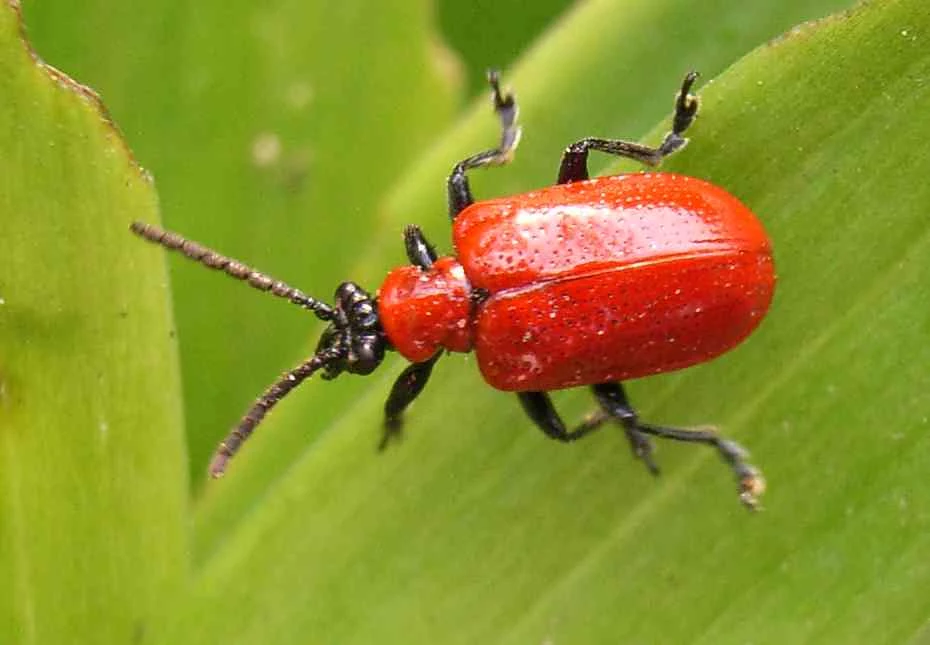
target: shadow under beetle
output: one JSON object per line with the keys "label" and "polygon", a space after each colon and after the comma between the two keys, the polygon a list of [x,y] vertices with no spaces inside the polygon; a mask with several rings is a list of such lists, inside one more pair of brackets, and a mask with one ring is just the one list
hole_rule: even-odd
{"label": "shadow under beetle", "polygon": [[[712,445],[733,470],[742,503],[754,509],[765,482],[740,445],[709,430],[659,426],[640,421],[620,382],[704,362],[736,346],[757,327],[770,305],[775,279],[769,240],[757,219],[743,204],[720,188],[695,178],[665,173],[638,173],[588,179],[587,158],[591,149],[655,166],[688,143],[683,134],[697,116],[698,98],[689,92],[698,74],[687,74],[676,97],[672,129],[657,148],[620,140],[587,138],[572,144],[563,152],[557,185],[523,194],[475,203],[467,175],[470,170],[509,163],[520,139],[515,98],[500,91],[498,72],[488,72],[494,109],[502,127],[500,145],[456,163],[446,183],[456,255],[440,257],[415,224],[405,227],[403,238],[409,265],[392,270],[374,297],[352,281],[337,286],[334,305],[326,304],[282,282],[180,236],[137,221],[130,228],[136,234],[313,312],[328,324],[313,355],[283,375],[260,396],[218,448],[208,470],[213,477],[221,477],[234,454],[276,403],[318,370],[327,381],[345,372],[369,375],[393,349],[412,362],[395,381],[386,402],[382,449],[401,433],[402,414],[424,388],[438,359],[446,351],[475,352],[484,380],[497,389],[515,392],[527,415],[547,436],[565,442],[575,441],[613,420],[623,428],[635,455],[657,474],[649,436]],[[589,385],[601,409],[568,431],[546,391]]]}

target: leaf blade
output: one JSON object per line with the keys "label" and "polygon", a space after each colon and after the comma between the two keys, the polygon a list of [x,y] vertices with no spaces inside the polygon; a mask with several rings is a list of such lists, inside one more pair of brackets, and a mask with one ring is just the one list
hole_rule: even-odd
{"label": "leaf blade", "polygon": [[159,290],[139,291],[164,279],[160,260],[138,263],[124,245],[130,216],[156,214],[155,194],[95,95],[61,73],[36,62],[23,41],[16,4],[4,3],[0,10],[0,128],[0,206],[4,227],[0,240],[0,467],[0,569],[9,582],[0,593],[0,631],[8,642],[129,642],[163,609],[163,598],[178,591],[186,580],[187,544],[182,521],[186,509],[181,417],[178,409],[177,368],[169,347],[170,314]]}

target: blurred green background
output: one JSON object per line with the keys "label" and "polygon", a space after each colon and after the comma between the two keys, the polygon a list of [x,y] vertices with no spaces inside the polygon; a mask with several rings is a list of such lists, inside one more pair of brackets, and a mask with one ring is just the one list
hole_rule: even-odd
{"label": "blurred green background", "polygon": [[[0,10],[0,219],[0,453],[3,459],[0,572],[13,583],[0,595],[0,641],[19,643],[477,643],[746,643],[929,642],[927,439],[927,203],[930,18],[919,0],[875,1],[818,25],[794,26],[850,7],[849,1],[591,0],[584,2],[332,2],[67,3],[24,1],[25,30],[41,58],[99,93],[124,140],[109,127],[91,98],[34,65],[21,46],[13,4]],[[547,441],[524,420],[514,398],[486,388],[470,357],[446,357],[411,413],[404,445],[377,457],[382,400],[403,363],[393,356],[373,377],[308,384],[280,406],[218,483],[203,476],[212,448],[265,385],[312,350],[321,326],[304,312],[172,257],[126,233],[130,220],[157,221],[326,299],[344,278],[375,288],[387,269],[404,261],[400,231],[412,222],[449,250],[443,179],[453,162],[495,141],[483,77],[487,66],[500,67],[520,100],[524,137],[514,165],[474,177],[475,194],[492,196],[551,183],[564,145],[587,134],[659,141],[682,73],[701,70],[703,109],[690,146],[667,167],[717,181],[752,206],[773,236],[780,281],[773,312],[749,343],[710,365],[634,383],[631,391],[645,418],[680,425],[714,422],[749,447],[771,482],[765,512],[750,517],[737,505],[728,474],[711,453],[693,447],[659,446],[663,477],[654,481],[631,459],[621,434],[608,432],[567,448]],[[578,418],[593,405],[584,391],[557,395],[567,418]],[[152,186],[134,166],[124,146],[155,180]],[[610,159],[597,158],[594,171],[617,170]]]}

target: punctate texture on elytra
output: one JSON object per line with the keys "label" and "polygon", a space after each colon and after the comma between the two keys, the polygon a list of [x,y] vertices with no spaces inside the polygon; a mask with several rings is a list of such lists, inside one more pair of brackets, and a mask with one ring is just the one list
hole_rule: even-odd
{"label": "punctate texture on elytra", "polygon": [[[441,258],[429,272],[406,266],[391,273],[380,291],[382,323],[399,352],[412,361],[424,361],[441,348],[451,351],[476,351],[483,377],[495,388],[514,391],[549,390],[640,377],[701,363],[734,347],[756,328],[770,305],[775,279],[769,240],[758,220],[741,202],[721,188],[696,178],[664,173],[641,173],[598,178],[472,204],[456,217],[453,236],[458,258]],[[486,296],[470,303],[467,295],[476,288]]]}

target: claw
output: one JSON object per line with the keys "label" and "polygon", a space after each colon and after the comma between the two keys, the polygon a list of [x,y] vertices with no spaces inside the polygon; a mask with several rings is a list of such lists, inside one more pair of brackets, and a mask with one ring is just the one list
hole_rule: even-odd
{"label": "claw", "polygon": [[739,496],[740,500],[749,510],[754,511],[762,510],[758,498],[764,493],[766,486],[764,478],[759,470],[750,465],[745,464],[738,468],[739,482]]}
{"label": "claw", "polygon": [[399,419],[386,419],[384,425],[382,437],[377,447],[378,452],[384,452],[389,445],[393,442],[400,442],[403,438],[403,434],[402,425]]}

